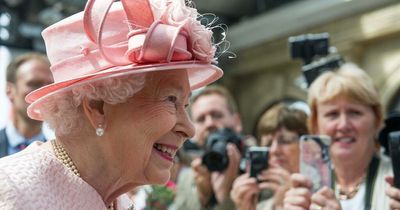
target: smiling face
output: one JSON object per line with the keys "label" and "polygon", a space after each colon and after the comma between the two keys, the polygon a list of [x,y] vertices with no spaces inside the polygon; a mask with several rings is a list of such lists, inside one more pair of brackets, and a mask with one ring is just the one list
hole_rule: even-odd
{"label": "smiling face", "polygon": [[375,137],[378,131],[377,120],[372,107],[352,101],[344,97],[340,97],[324,103],[318,102],[317,105],[317,130],[319,134],[325,134],[331,136],[332,140],[331,152],[332,158],[341,161],[359,161],[371,156],[375,150]]}
{"label": "smiling face", "polygon": [[181,70],[170,70],[172,71],[154,72],[146,74],[146,81],[142,90],[137,93],[130,99],[126,103],[114,105],[107,105],[105,109],[106,115],[106,132],[115,139],[113,147],[113,159],[117,161],[114,163],[119,170],[125,172],[123,177],[129,179],[136,184],[162,184],[168,181],[173,164],[173,160],[177,149],[181,147],[184,141],[194,135],[194,129],[185,109],[188,103],[191,92],[188,80],[187,71]]}

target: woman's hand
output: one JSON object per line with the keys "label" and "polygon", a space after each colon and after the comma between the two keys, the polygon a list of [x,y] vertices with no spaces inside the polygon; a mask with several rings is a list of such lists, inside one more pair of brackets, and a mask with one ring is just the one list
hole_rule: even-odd
{"label": "woman's hand", "polygon": [[202,165],[202,161],[201,158],[197,158],[192,161],[191,165],[194,172],[194,179],[197,187],[197,191],[199,196],[200,202],[203,206],[206,206],[211,198],[212,194],[213,194],[211,182],[211,174],[208,170],[206,166]]}
{"label": "woman's hand", "polygon": [[230,195],[232,200],[235,204],[237,210],[254,210],[256,207],[258,200],[258,195],[260,191],[260,189],[255,178],[249,177],[249,173],[245,173],[234,180]]}
{"label": "woman's hand", "polygon": [[341,206],[339,201],[336,199],[335,194],[332,189],[329,188],[325,186],[312,195],[311,200],[312,203],[311,204],[310,208],[311,210],[316,209],[322,209],[337,210],[341,210]]}
{"label": "woman's hand", "polygon": [[275,167],[271,168],[266,169],[268,170],[263,170],[257,178],[261,181],[260,186],[263,189],[267,188],[270,189],[275,193],[281,189],[281,188],[285,188],[287,189],[290,185],[290,173],[286,170],[284,168],[278,167]]}
{"label": "woman's hand", "polygon": [[202,162],[200,158],[193,160],[191,165],[195,173],[195,180],[201,204],[204,206],[206,206],[214,193],[218,203],[223,203],[229,196],[232,186],[232,184],[238,173],[241,155],[236,146],[230,143],[227,146],[229,162],[228,166],[226,170],[221,172],[210,172],[206,166],[202,165]]}
{"label": "woman's hand", "polygon": [[287,210],[309,210],[309,209],[311,202],[311,194],[312,182],[302,174],[297,173],[291,175],[291,179],[292,187],[285,193],[284,202],[284,209]]}
{"label": "woman's hand", "polygon": [[392,210],[399,209],[400,209],[400,189],[394,187],[394,180],[393,176],[387,176],[386,178],[385,176],[385,181],[389,184],[388,188],[385,191],[385,193],[390,199],[389,205]]}
{"label": "woman's hand", "polygon": [[216,200],[217,198],[218,203],[222,203],[225,202],[226,198],[228,198],[231,190],[232,189],[232,185],[238,174],[241,156],[241,154],[238,149],[234,144],[230,143],[228,143],[227,148],[227,150],[229,161],[227,168],[224,171],[220,172],[212,172],[211,175],[211,181],[212,188],[215,194]]}
{"label": "woman's hand", "polygon": [[259,185],[261,189],[265,189],[266,188],[271,189],[274,193],[274,206],[280,209],[283,205],[283,201],[285,194],[290,188],[291,185],[290,180],[290,173],[285,169],[281,167],[277,166],[276,166],[263,171],[262,172],[258,177],[258,178],[261,182]]}

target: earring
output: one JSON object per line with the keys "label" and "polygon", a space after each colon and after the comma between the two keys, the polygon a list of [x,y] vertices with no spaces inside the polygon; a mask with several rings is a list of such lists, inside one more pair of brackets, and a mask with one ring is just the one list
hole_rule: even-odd
{"label": "earring", "polygon": [[100,137],[104,135],[104,129],[100,123],[96,129],[96,135]]}

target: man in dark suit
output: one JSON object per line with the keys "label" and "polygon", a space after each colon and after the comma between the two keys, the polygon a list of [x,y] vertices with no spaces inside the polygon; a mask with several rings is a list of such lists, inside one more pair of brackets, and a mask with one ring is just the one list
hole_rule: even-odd
{"label": "man in dark suit", "polygon": [[11,103],[12,111],[12,117],[6,127],[0,130],[0,157],[2,157],[18,152],[34,141],[37,140],[46,141],[45,137],[42,131],[42,122],[30,119],[26,112],[28,104],[25,100],[25,96],[32,91],[45,85],[52,83],[53,79],[50,70],[50,64],[46,56],[36,53],[28,53],[19,56],[16,58],[8,65],[6,78],[7,80],[6,93]]}

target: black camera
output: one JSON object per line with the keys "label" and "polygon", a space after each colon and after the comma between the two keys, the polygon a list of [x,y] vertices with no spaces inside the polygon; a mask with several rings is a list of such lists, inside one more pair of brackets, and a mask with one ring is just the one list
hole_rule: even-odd
{"label": "black camera", "polygon": [[227,144],[230,143],[235,144],[238,149],[241,153],[243,150],[243,143],[241,137],[235,133],[232,129],[227,128],[223,128],[216,131],[212,133],[207,137],[206,141],[205,150],[204,154],[202,158],[202,163],[207,167],[209,171],[222,171],[226,169],[229,163],[229,158],[227,152]]}
{"label": "black camera", "polygon": [[299,58],[303,59],[304,63],[307,64],[311,63],[316,55],[323,56],[324,56],[328,55],[329,51],[329,34],[327,33],[324,33],[320,34],[309,34],[290,37],[289,38],[290,47],[291,51],[291,57],[294,58]]}
{"label": "black camera", "polygon": [[322,33],[320,34],[309,34],[289,37],[288,41],[289,41],[291,52],[291,56],[293,59],[297,58],[301,58],[304,62],[302,69],[305,78],[308,86],[321,74],[325,71],[335,69],[340,67],[344,63],[344,59],[340,55],[336,54],[330,54],[329,41],[329,33]]}
{"label": "black camera", "polygon": [[379,140],[380,144],[384,147],[386,156],[387,155],[389,155],[389,148],[388,144],[389,140],[389,134],[394,131],[400,131],[400,112],[396,111],[395,111],[388,113],[386,118],[385,120],[385,124],[384,128],[380,131],[379,136]]}
{"label": "black camera", "polygon": [[339,68],[344,62],[343,58],[339,55],[330,55],[330,56],[322,58],[319,60],[309,64],[302,67],[304,76],[308,85],[309,87],[313,81],[320,75],[324,72],[327,71]]}
{"label": "black camera", "polygon": [[254,177],[257,178],[257,175],[262,171],[268,168],[269,154],[269,149],[266,147],[261,147],[253,146],[248,149],[246,156],[248,159],[250,166],[250,177]]}
{"label": "black camera", "polygon": [[400,188],[400,168],[398,165],[398,164],[400,160],[400,131],[393,131],[389,133],[389,141],[390,155],[392,160],[392,164],[394,176],[394,185],[396,188]]}

